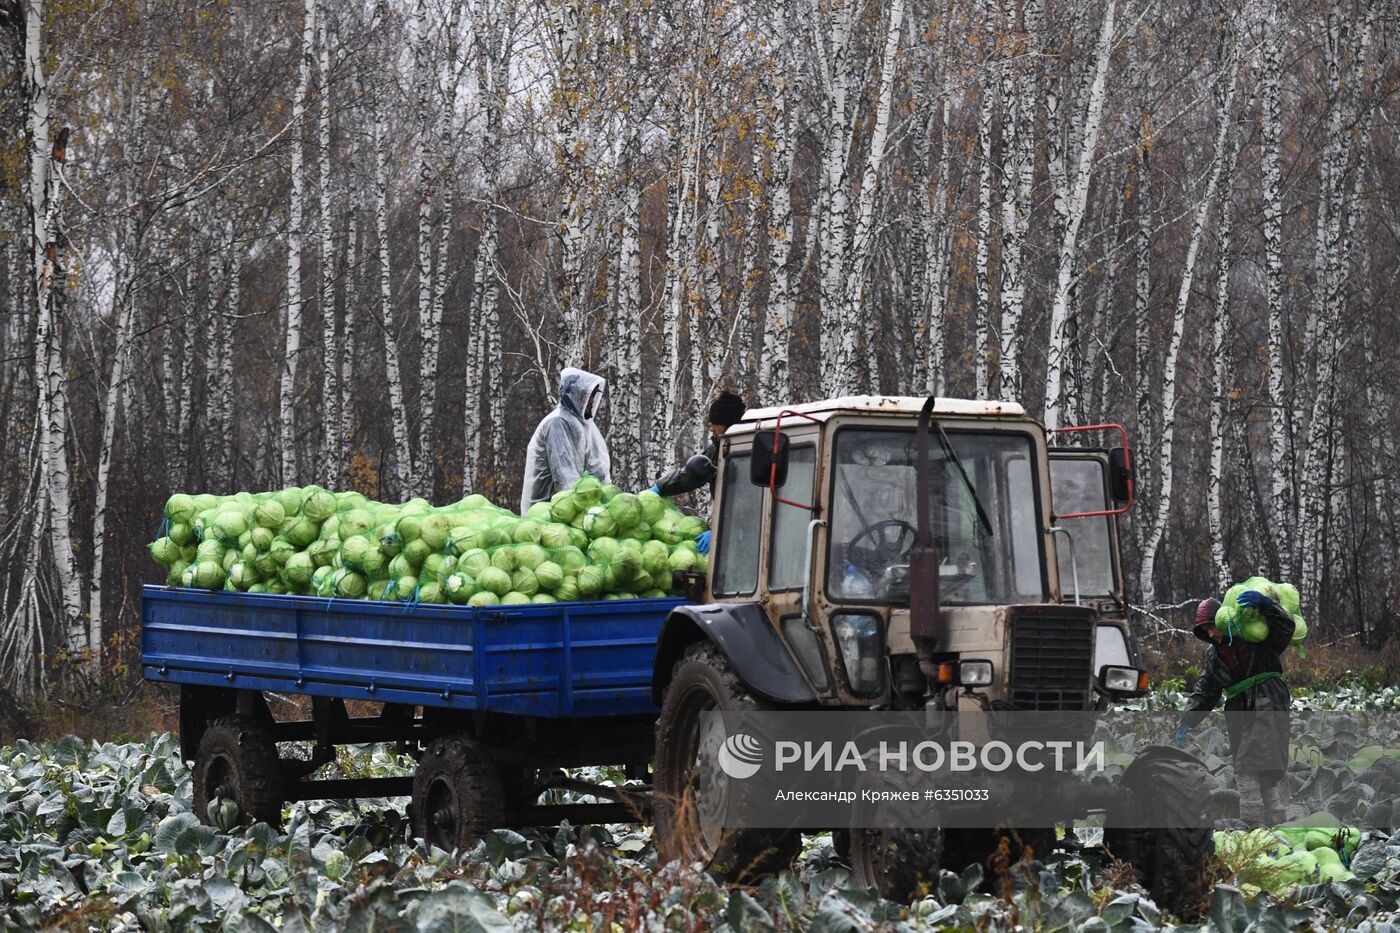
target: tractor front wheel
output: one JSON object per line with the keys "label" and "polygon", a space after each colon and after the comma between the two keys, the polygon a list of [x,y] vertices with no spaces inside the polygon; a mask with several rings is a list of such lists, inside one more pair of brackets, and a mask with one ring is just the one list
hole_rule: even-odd
{"label": "tractor front wheel", "polygon": [[724,741],[723,728],[717,717],[705,718],[706,712],[754,710],[760,708],[722,653],[710,642],[700,642],[690,646],[674,668],[656,727],[655,789],[655,834],[662,861],[679,860],[704,863],[715,876],[728,881],[748,880],[786,868],[801,848],[801,835],[798,831],[734,828],[721,826],[717,818],[722,811],[727,777],[701,766],[702,751]]}

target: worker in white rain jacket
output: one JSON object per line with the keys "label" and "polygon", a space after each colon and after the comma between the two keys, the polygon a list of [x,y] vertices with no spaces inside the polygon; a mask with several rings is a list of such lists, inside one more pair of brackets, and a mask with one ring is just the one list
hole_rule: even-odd
{"label": "worker in white rain jacket", "polygon": [[556,491],[570,487],[586,472],[604,483],[610,482],[610,459],[606,443],[594,420],[602,404],[606,383],[600,376],[574,368],[566,368],[560,373],[559,404],[542,419],[531,437],[526,454],[521,502],[521,515],[533,504],[550,498]]}

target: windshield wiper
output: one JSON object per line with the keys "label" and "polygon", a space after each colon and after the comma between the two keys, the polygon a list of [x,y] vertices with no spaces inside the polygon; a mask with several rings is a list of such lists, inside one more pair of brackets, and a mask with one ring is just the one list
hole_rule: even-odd
{"label": "windshield wiper", "polygon": [[955,465],[966,489],[971,497],[979,519],[989,537],[994,537],[993,527],[971,482],[964,467],[948,439],[946,434],[941,424],[935,423],[942,446],[949,458]]}

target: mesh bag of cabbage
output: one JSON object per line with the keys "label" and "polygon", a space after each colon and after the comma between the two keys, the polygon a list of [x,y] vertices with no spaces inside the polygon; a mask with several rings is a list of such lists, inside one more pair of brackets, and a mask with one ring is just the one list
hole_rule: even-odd
{"label": "mesh bag of cabbage", "polygon": [[1292,617],[1295,626],[1291,644],[1301,652],[1309,629],[1300,609],[1300,599],[1296,587],[1287,583],[1275,583],[1261,576],[1253,576],[1228,588],[1214,618],[1216,626],[1228,636],[1241,638],[1252,643],[1262,642],[1268,635],[1268,626],[1259,610],[1239,603],[1238,597],[1246,591],[1256,591],[1275,601]]}

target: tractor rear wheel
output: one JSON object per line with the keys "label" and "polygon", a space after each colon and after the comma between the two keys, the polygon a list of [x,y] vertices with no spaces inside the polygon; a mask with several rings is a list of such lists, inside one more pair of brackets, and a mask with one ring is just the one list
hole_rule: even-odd
{"label": "tractor rear wheel", "polygon": [[270,730],[260,720],[235,714],[219,717],[208,724],[198,743],[193,774],[193,803],[196,816],[204,823],[225,830],[236,826],[261,822],[280,827],[283,799],[279,757]]}
{"label": "tractor rear wheel", "polygon": [[674,668],[656,727],[655,788],[655,834],[662,861],[703,862],[714,875],[726,881],[748,880],[789,867],[801,847],[801,834],[793,830],[744,829],[714,825],[723,803],[727,777],[700,766],[701,751],[724,739],[721,726],[717,732],[712,718],[707,729],[705,713],[712,711],[740,711],[761,709],[717,646],[704,641],[689,646]]}
{"label": "tractor rear wheel", "polygon": [[449,852],[469,850],[477,839],[505,824],[506,798],[498,768],[473,742],[455,737],[442,737],[432,741],[420,759],[414,777],[411,802],[412,833],[429,845]]}
{"label": "tractor rear wheel", "polygon": [[940,829],[855,828],[849,831],[849,859],[854,880],[863,887],[873,888],[886,899],[901,903],[907,903],[935,889],[943,862],[944,831]]}
{"label": "tractor rear wheel", "polygon": [[1210,889],[1209,866],[1215,852],[1212,822],[1208,810],[1214,784],[1204,766],[1188,753],[1159,746],[1146,749],[1124,773],[1122,781],[1129,794],[1127,803],[1118,810],[1108,810],[1105,821],[1104,846],[1112,856],[1129,863],[1153,900],[1185,921],[1199,922],[1208,908]]}

